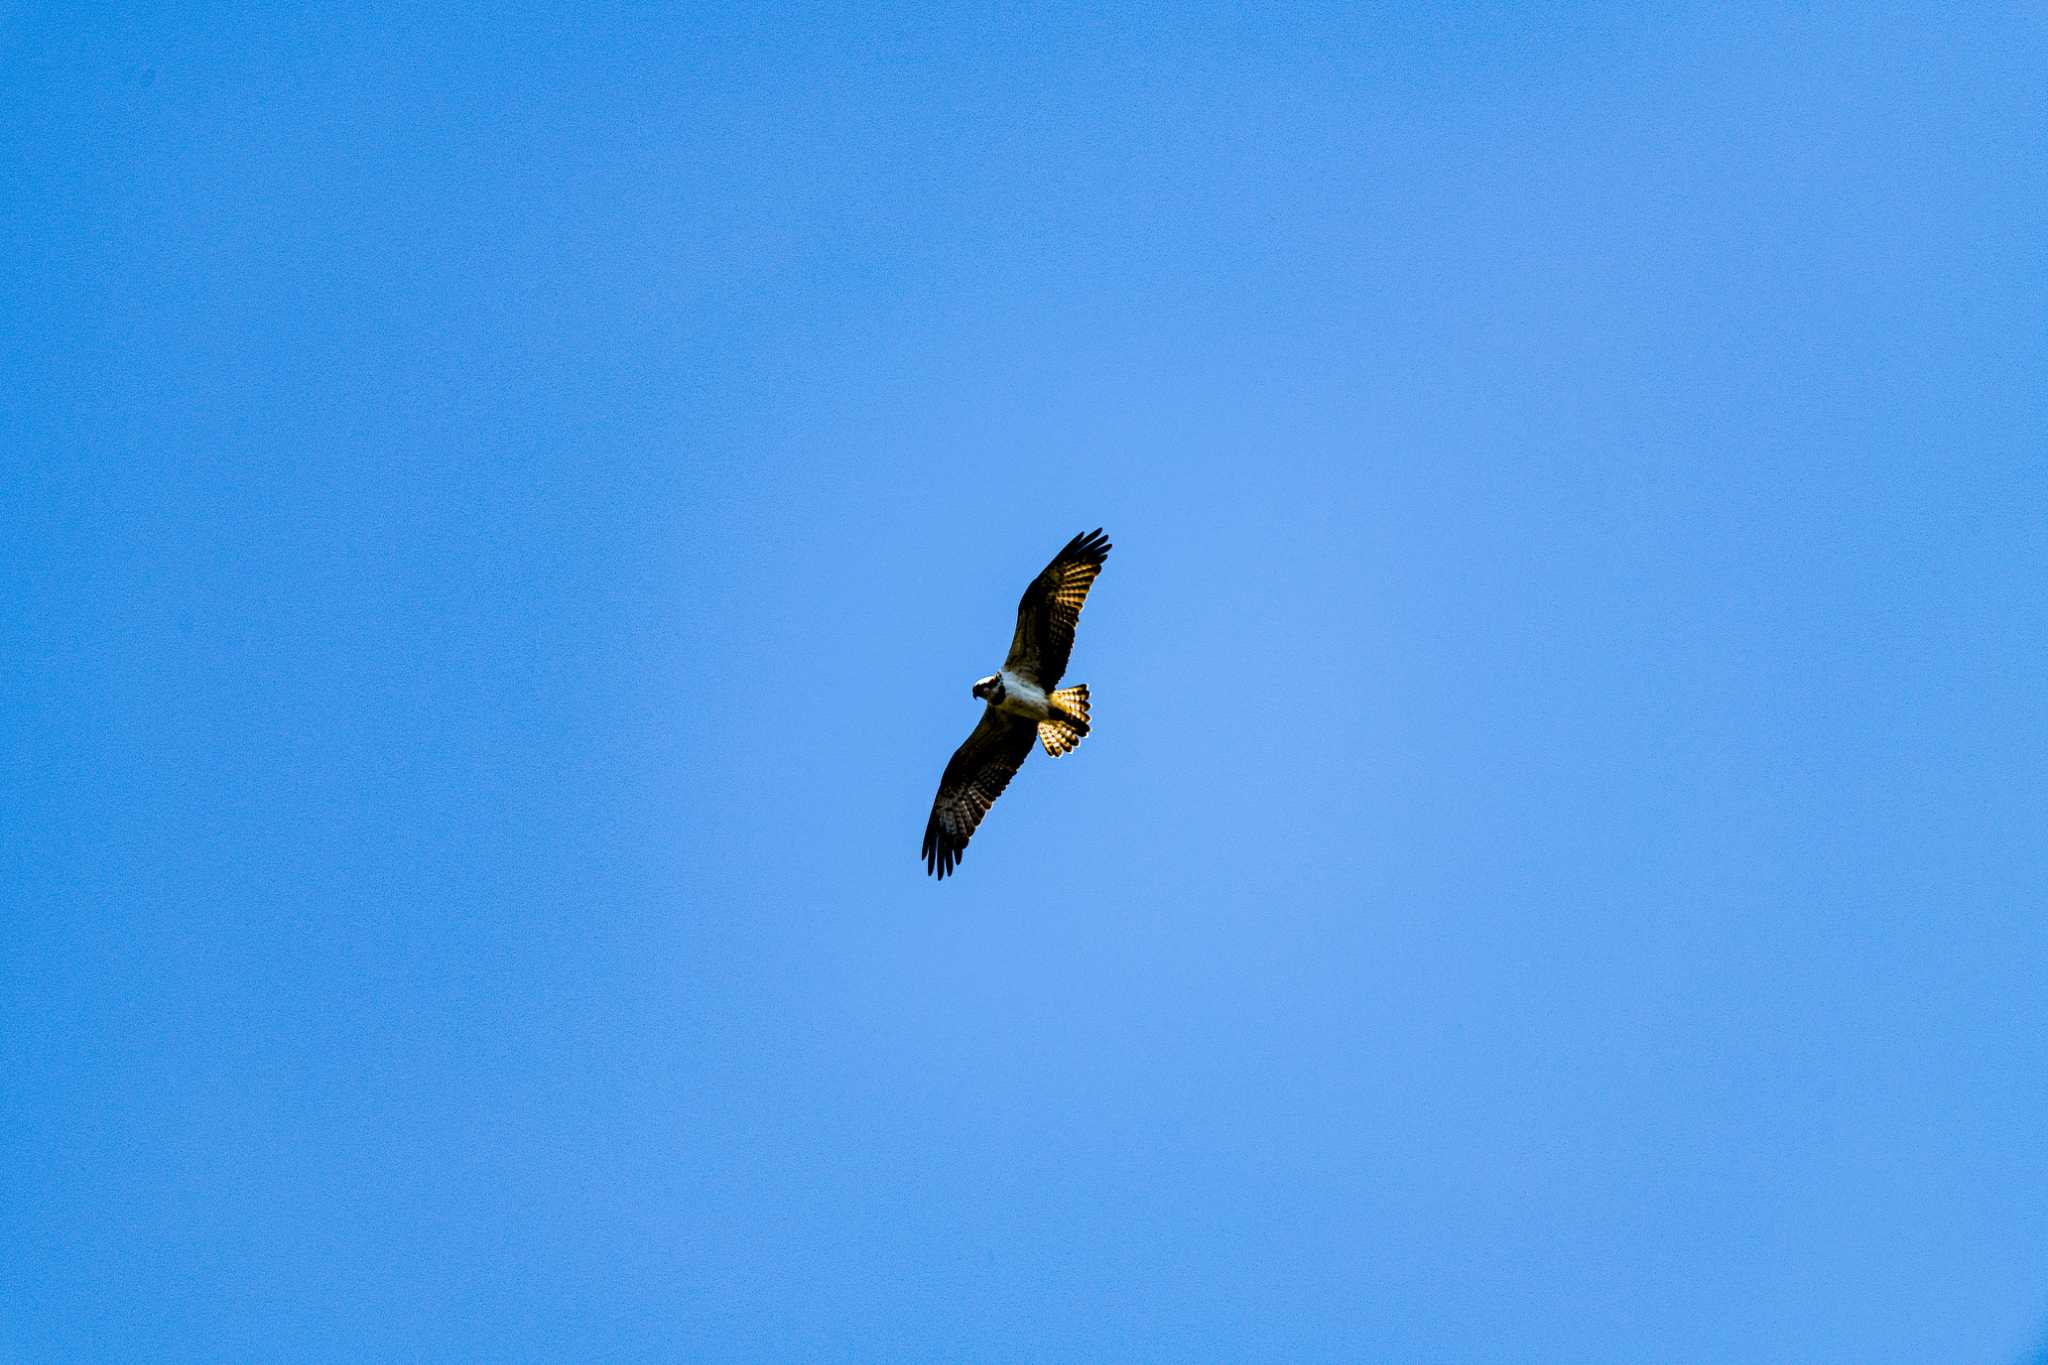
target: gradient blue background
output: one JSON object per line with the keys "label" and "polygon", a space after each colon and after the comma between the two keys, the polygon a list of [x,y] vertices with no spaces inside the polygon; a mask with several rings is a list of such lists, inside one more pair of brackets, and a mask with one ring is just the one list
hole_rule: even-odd
{"label": "gradient blue background", "polygon": [[[887,1358],[2014,1362],[2048,1343],[2048,7],[2025,5],[1351,8],[622,10],[537,16],[10,8],[0,20],[0,655],[5,667],[0,863],[0,1356],[10,1360]],[[1118,544],[1085,616],[1071,678],[1092,684],[1098,731],[1072,759],[1029,762],[951,882],[928,881],[916,851],[938,770],[976,719],[969,682],[998,663],[1021,587],[1068,535],[1101,523]]]}

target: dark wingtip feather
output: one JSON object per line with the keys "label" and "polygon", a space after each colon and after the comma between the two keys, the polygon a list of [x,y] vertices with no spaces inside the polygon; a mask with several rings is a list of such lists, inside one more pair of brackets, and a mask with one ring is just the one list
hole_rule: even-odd
{"label": "dark wingtip feather", "polygon": [[1095,530],[1076,535],[1062,551],[1062,555],[1100,564],[1113,546],[1099,526]]}
{"label": "dark wingtip feather", "polygon": [[954,846],[935,820],[928,827],[923,847],[921,851],[927,866],[927,874],[941,881],[952,872],[963,852]]}

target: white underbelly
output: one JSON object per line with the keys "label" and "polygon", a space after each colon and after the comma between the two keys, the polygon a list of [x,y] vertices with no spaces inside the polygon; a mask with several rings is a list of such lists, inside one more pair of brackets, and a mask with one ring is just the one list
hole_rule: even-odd
{"label": "white underbelly", "polygon": [[1036,721],[1042,721],[1050,715],[1050,709],[1045,692],[1038,687],[1006,672],[1002,674],[1005,696],[998,709]]}

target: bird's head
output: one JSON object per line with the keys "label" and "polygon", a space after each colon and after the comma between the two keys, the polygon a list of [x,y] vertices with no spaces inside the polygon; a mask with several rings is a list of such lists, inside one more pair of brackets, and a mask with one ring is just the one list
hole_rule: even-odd
{"label": "bird's head", "polygon": [[975,697],[993,704],[1001,701],[1005,693],[1000,673],[979,679],[973,686],[972,692]]}

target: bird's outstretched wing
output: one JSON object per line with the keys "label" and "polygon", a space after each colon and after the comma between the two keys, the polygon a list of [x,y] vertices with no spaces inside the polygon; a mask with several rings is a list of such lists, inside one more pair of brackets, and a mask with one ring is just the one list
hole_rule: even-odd
{"label": "bird's outstretched wing", "polygon": [[943,773],[924,836],[922,850],[929,873],[943,880],[964,857],[964,850],[980,822],[1030,752],[1035,741],[1036,726],[1032,721],[987,707],[978,725],[949,761]]}
{"label": "bird's outstretched wing", "polygon": [[1100,529],[1074,537],[1026,589],[1019,604],[1016,629],[1004,668],[1048,691],[1055,687],[1067,668],[1079,615],[1089,590],[1100,571],[1112,545]]}

